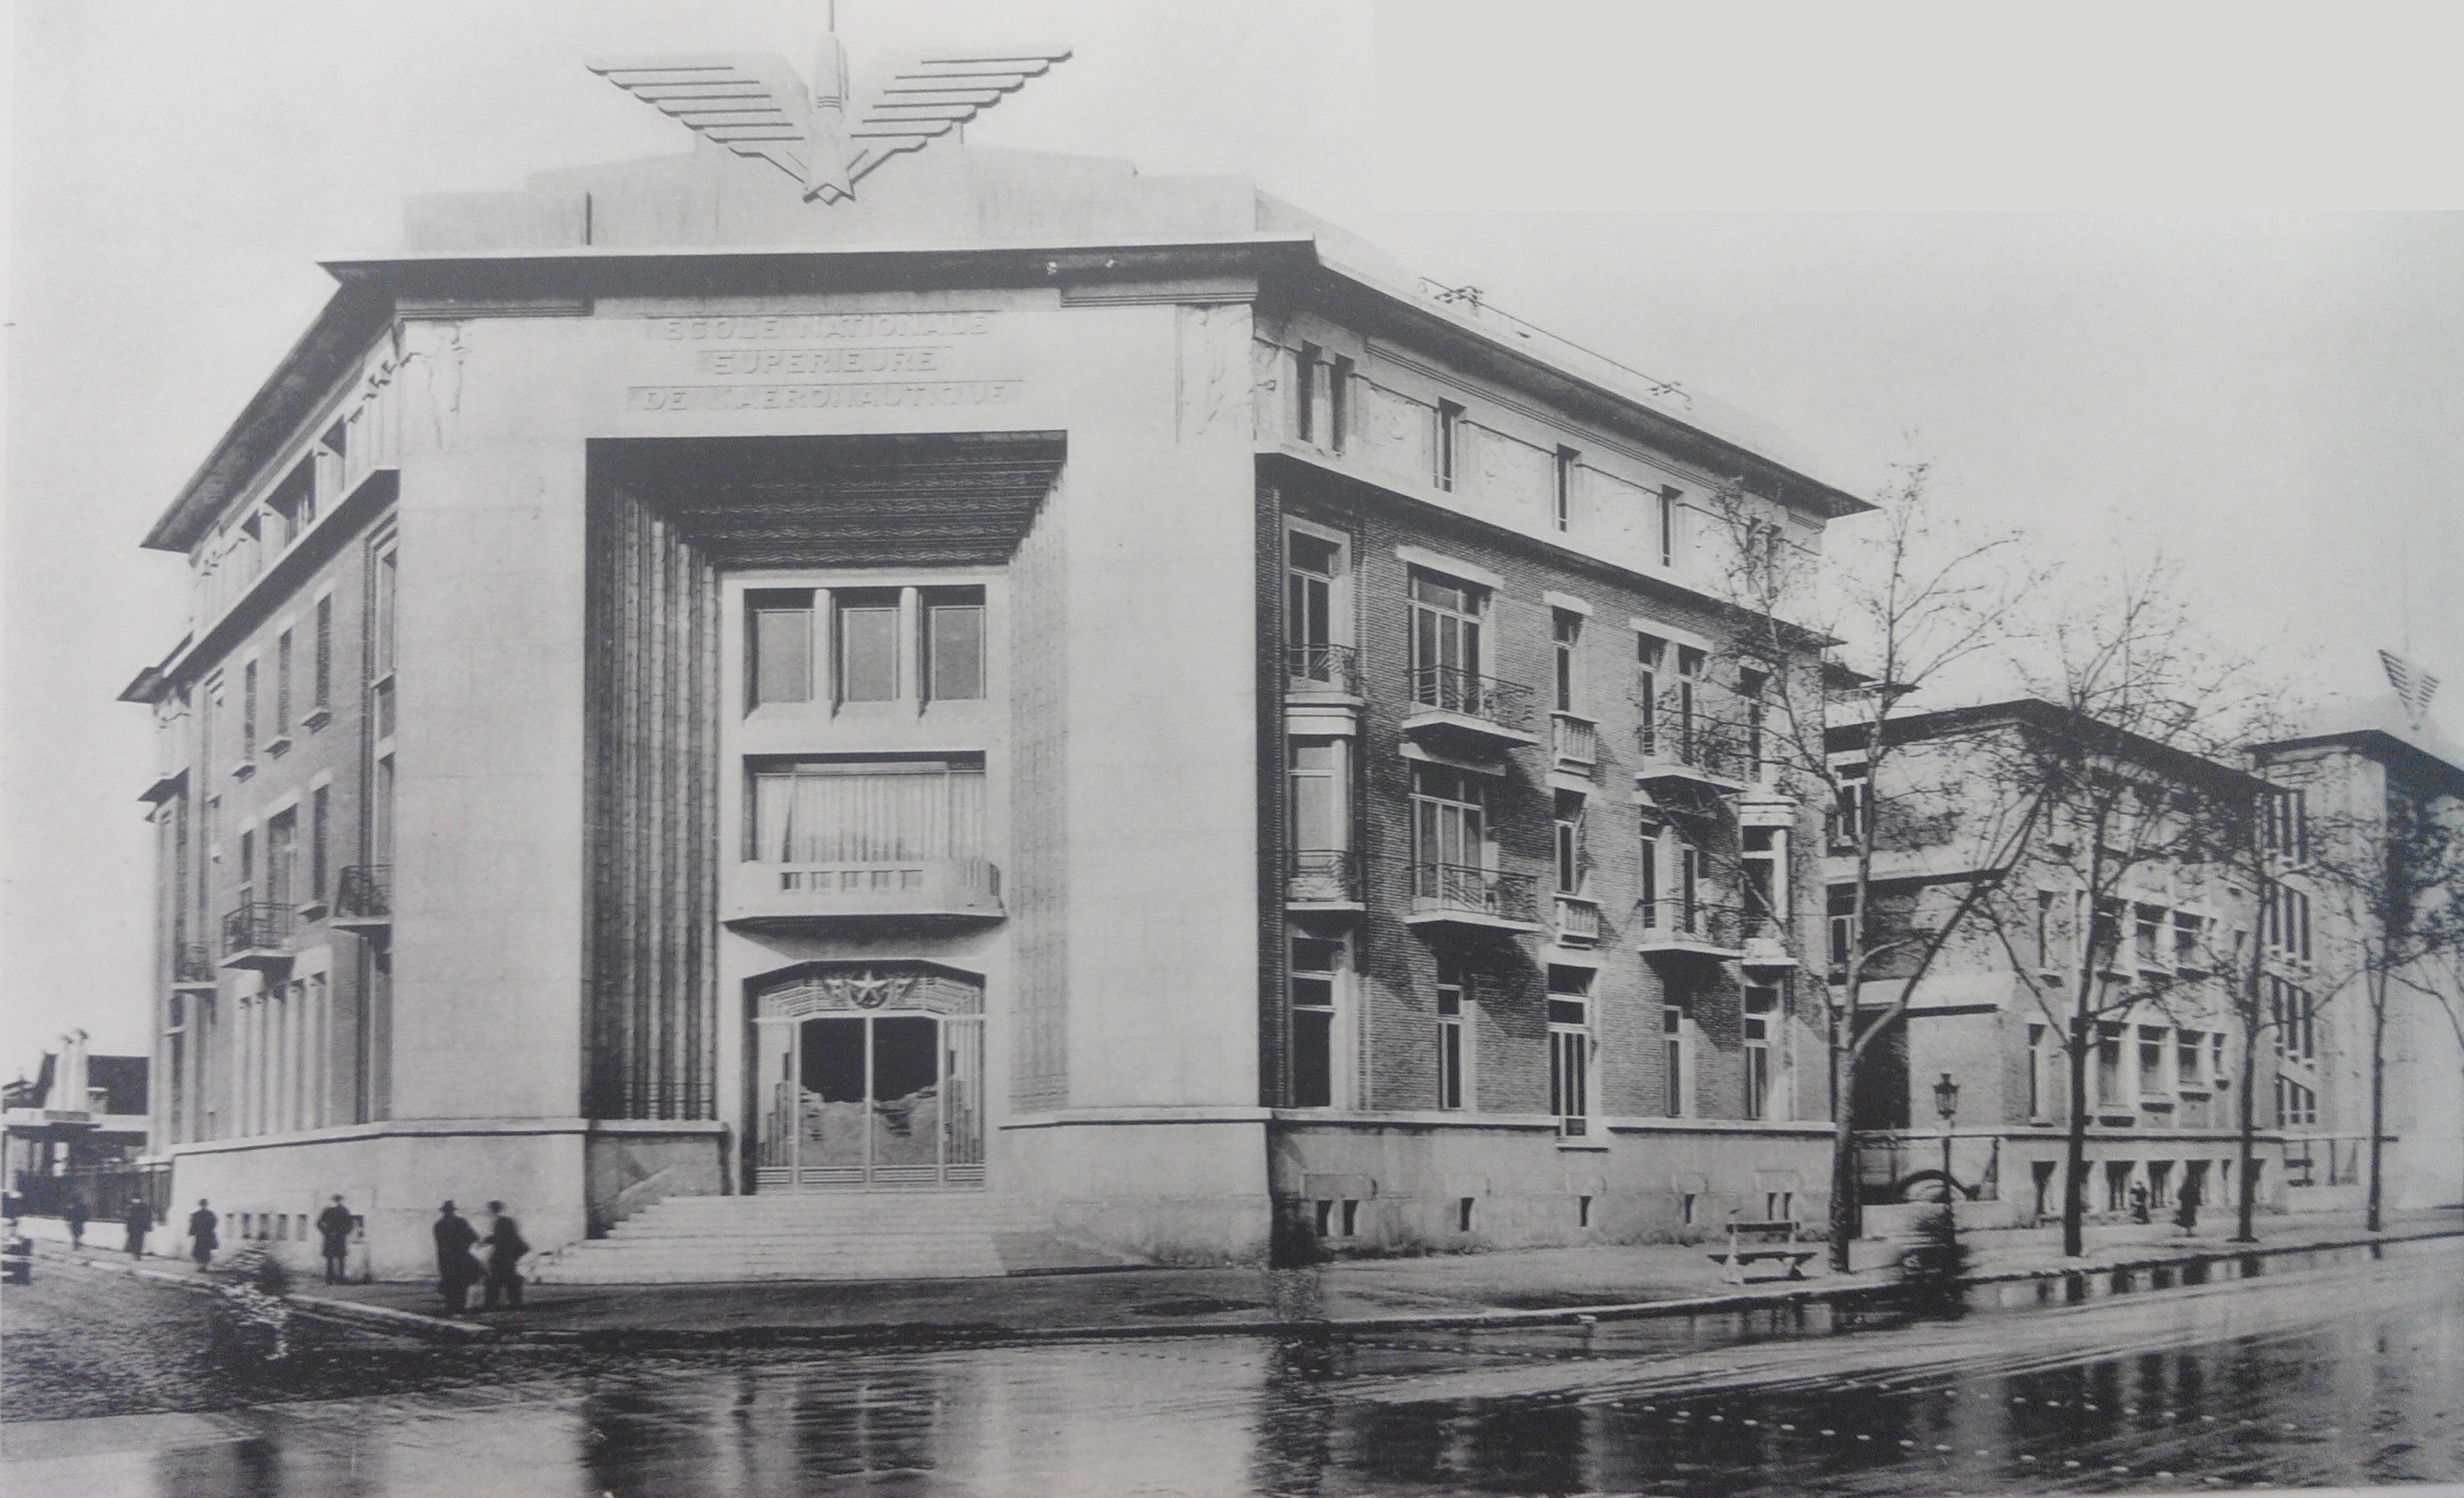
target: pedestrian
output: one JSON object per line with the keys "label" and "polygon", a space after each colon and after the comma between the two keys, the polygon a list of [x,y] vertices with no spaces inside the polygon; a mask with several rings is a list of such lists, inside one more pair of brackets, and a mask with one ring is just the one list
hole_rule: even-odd
{"label": "pedestrian", "polygon": [[143,1199],[132,1197],[122,1216],[126,1235],[125,1247],[132,1258],[142,1258],[145,1247],[145,1239],[154,1224],[154,1214]]}
{"label": "pedestrian", "polygon": [[2195,1183],[2186,1182],[2181,1192],[2174,1222],[2188,1234],[2195,1232],[2199,1205],[2199,1188]]}
{"label": "pedestrian", "polygon": [[81,1198],[73,1195],[65,1206],[64,1219],[70,1232],[73,1251],[79,1251],[82,1247],[82,1235],[88,1220],[88,1214]]}
{"label": "pedestrian", "polygon": [[517,1220],[505,1212],[502,1201],[492,1201],[487,1204],[494,1221],[486,1239],[489,1254],[482,1311],[495,1310],[501,1293],[509,1310],[521,1310],[522,1285],[517,1264],[530,1247],[520,1235]]}
{"label": "pedestrian", "polygon": [[2134,1223],[2144,1224],[2149,1223],[2149,1195],[2146,1187],[2143,1184],[2134,1183],[2127,1194],[2131,1216]]}
{"label": "pedestrian", "polygon": [[462,1314],[470,1286],[485,1275],[472,1250],[479,1238],[469,1223],[458,1215],[454,1203],[450,1200],[444,1202],[432,1230],[437,1258],[440,1291],[450,1314]]}
{"label": "pedestrian", "polygon": [[346,1283],[348,1245],[356,1221],[346,1207],[344,1197],[337,1193],[332,1200],[332,1203],[319,1215],[315,1224],[320,1236],[327,1284]]}
{"label": "pedestrian", "polygon": [[219,1245],[217,1227],[218,1220],[207,1199],[200,1199],[198,1207],[188,1218],[188,1229],[191,1240],[191,1255],[200,1272],[208,1267],[212,1255]]}

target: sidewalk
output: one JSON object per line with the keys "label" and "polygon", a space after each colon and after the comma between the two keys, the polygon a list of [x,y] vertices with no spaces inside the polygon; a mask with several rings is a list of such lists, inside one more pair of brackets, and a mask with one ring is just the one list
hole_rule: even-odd
{"label": "sidewalk", "polygon": [[[1725,1283],[1707,1245],[1603,1246],[1338,1262],[1311,1269],[1272,1271],[1251,1267],[1138,1270],[1004,1279],[532,1288],[522,1312],[473,1313],[439,1327],[466,1336],[476,1324],[523,1340],[666,1346],[1172,1335],[1310,1325],[1341,1329],[1499,1325],[1705,1312],[1797,1299],[1832,1298],[1888,1283],[1898,1245],[1877,1239],[1855,1245],[1856,1271],[1842,1277],[1810,1262],[1806,1281],[1758,1278],[1741,1289]],[[2230,1245],[2230,1219],[2188,1237],[2171,1224],[2090,1226],[2085,1259],[2062,1259],[2058,1227],[1982,1230],[1969,1236],[1976,1279],[2020,1278],[2369,1242],[2357,1212],[2261,1218],[2257,1246]],[[302,1294],[363,1309],[400,1326],[440,1311],[433,1288],[416,1284],[328,1286],[303,1280]],[[2464,1234],[2464,1210],[2394,1214],[2379,1241]]]}

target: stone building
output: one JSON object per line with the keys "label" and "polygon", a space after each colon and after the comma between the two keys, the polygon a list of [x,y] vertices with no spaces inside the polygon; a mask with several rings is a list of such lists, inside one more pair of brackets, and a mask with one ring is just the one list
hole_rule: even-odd
{"label": "stone building", "polygon": [[1755,761],[1756,685],[1815,659],[1741,660],[1719,591],[1727,522],[1743,507],[1802,548],[1861,505],[1742,419],[1414,279],[1353,240],[1238,181],[1145,179],[1126,164],[933,143],[839,190],[704,137],[687,156],[540,175],[521,191],[414,200],[402,253],[328,263],[340,288],[147,537],[193,566],[193,631],[130,688],[162,730],[158,1137],[182,1199],[209,1196],[245,1240],[294,1244],[332,1192],[363,1215],[379,1273],[418,1273],[437,1202],[506,1199],[558,1277],[1000,1273],[1023,1243],[1069,1242],[1164,1261],[1224,1261],[1262,1251],[1276,1205],[1340,1247],[1577,1243],[1707,1230],[1726,1217],[1819,1213],[1829,1104],[1793,955],[1819,936],[1817,823]]}

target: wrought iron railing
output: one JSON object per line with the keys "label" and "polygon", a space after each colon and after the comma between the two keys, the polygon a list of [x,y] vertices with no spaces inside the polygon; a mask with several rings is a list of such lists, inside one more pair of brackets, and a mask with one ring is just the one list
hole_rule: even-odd
{"label": "wrought iron railing", "polygon": [[296,914],[289,905],[258,901],[244,905],[227,914],[223,922],[223,951],[226,958],[254,951],[281,951],[287,947]]}
{"label": "wrought iron railing", "polygon": [[1351,903],[1360,900],[1360,870],[1358,855],[1350,850],[1324,850],[1301,849],[1288,854],[1287,900],[1301,903]]}
{"label": "wrought iron railing", "polygon": [[1554,898],[1555,930],[1560,942],[1577,944],[1595,944],[1600,934],[1600,913],[1597,903],[1588,898],[1561,893]]}
{"label": "wrought iron railing", "polygon": [[391,865],[363,865],[345,867],[341,871],[332,917],[341,920],[389,920],[391,916]]}
{"label": "wrought iron railing", "polygon": [[1563,711],[1551,714],[1553,753],[1560,760],[1588,767],[1596,763],[1598,756],[1596,724],[1592,720]]}
{"label": "wrought iron railing", "polygon": [[1475,867],[1414,860],[1408,864],[1411,909],[1414,914],[1460,913],[1488,915],[1503,920],[1538,924],[1536,877],[1529,874],[1505,872]]}
{"label": "wrought iron railing", "polygon": [[1702,694],[1664,691],[1647,704],[1636,731],[1637,750],[1647,773],[1653,767],[1680,766],[1721,777],[1750,778],[1755,769],[1749,750],[1751,735],[1741,725],[1727,721],[1710,710]]}
{"label": "wrought iron railing", "polygon": [[1359,688],[1357,653],[1354,647],[1321,643],[1317,645],[1286,645],[1286,672],[1293,681],[1314,683],[1329,690],[1357,694]]}
{"label": "wrought iron railing", "polygon": [[1673,944],[1686,941],[1742,951],[1747,923],[1745,911],[1735,906],[1677,898],[1638,901],[1636,918],[1641,946]]}
{"label": "wrought iron railing", "polygon": [[1412,671],[1410,684],[1413,702],[1419,706],[1460,714],[1517,732],[1529,732],[1532,712],[1531,688],[1455,668],[1426,667]]}
{"label": "wrought iron railing", "polygon": [[173,951],[174,983],[183,985],[214,983],[217,980],[217,972],[209,944],[202,942],[182,941],[175,944]]}

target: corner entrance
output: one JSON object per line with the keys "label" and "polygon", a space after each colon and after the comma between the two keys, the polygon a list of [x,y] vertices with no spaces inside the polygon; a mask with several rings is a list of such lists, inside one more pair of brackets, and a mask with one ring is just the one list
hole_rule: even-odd
{"label": "corner entrance", "polygon": [[973,977],[923,963],[901,966],[815,966],[771,981],[755,1002],[757,1189],[766,1191],[970,1188],[983,1186],[981,986]]}

